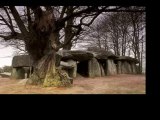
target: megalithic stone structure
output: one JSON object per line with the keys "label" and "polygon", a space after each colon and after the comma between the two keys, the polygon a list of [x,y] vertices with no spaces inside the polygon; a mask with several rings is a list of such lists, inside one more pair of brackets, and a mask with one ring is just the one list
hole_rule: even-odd
{"label": "megalithic stone structure", "polygon": [[99,63],[97,59],[95,58],[91,58],[93,59],[89,60],[88,65],[89,77],[101,77],[101,68]]}
{"label": "megalithic stone structure", "polygon": [[[56,67],[58,67],[61,69],[65,69],[66,72],[67,70],[69,77],[75,78],[76,76],[77,78],[77,73],[83,76],[90,77],[100,77],[109,75],[124,74],[136,74],[138,73],[137,68],[137,64],[140,62],[138,60],[127,56],[118,56],[114,55],[111,51],[107,51],[98,49],[89,49],[87,50],[59,50],[56,54]],[[12,78],[21,79],[25,78],[25,75],[24,68],[27,69],[25,67],[29,67],[33,68],[33,61],[29,55],[21,55],[19,56],[14,56],[12,62],[12,68],[13,66],[12,73]],[[25,72],[29,73],[28,71]],[[27,76],[29,76],[28,73]]]}

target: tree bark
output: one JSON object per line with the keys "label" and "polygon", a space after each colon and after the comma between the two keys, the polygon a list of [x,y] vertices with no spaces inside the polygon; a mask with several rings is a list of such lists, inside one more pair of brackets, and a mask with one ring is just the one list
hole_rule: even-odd
{"label": "tree bark", "polygon": [[[67,24],[65,28],[65,35],[64,42],[67,43],[67,42],[69,43],[67,44],[62,48],[65,50],[70,50],[72,46],[72,44],[71,40],[70,39],[73,33],[71,32],[73,31],[72,28],[73,22],[73,18],[70,18],[67,22]],[[73,6],[68,6],[66,14],[67,14],[68,17],[70,15],[73,14]],[[67,41],[69,41],[71,42],[69,42]]]}
{"label": "tree bark", "polygon": [[57,87],[64,86],[70,86],[72,82],[70,78],[68,76],[66,72],[57,67],[56,66],[56,51],[58,51],[60,47],[59,36],[59,30],[57,30],[55,24],[55,20],[52,21],[53,25],[51,27],[49,22],[48,24],[45,20],[44,16],[41,16],[38,21],[36,21],[34,28],[32,32],[32,35],[26,44],[26,47],[34,62],[34,71],[29,80],[26,84],[41,85],[45,87],[49,87],[53,86]]}

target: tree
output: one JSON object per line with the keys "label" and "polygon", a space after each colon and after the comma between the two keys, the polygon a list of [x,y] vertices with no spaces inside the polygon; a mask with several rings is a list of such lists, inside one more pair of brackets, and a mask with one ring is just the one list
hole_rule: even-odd
{"label": "tree", "polygon": [[132,50],[134,54],[134,57],[140,61],[139,66],[139,73],[142,73],[142,62],[143,60],[142,55],[144,51],[144,42],[145,42],[144,38],[145,22],[145,14],[143,13],[129,13],[130,21],[131,19],[132,33]]}
{"label": "tree", "polygon": [[104,15],[96,20],[95,23],[90,26],[83,35],[82,40],[85,41],[83,40],[87,41],[88,45],[85,45],[85,47],[91,46],[95,47],[99,47],[101,49],[109,50],[113,50],[116,55],[126,56],[124,55],[133,56],[140,61],[139,66],[139,71],[141,74],[143,65],[145,50],[144,46],[145,40],[145,13],[143,12],[113,12],[105,14]]}
{"label": "tree", "polygon": [[2,67],[1,69],[0,67],[0,73],[3,73],[4,72]]}
{"label": "tree", "polygon": [[3,68],[3,72],[11,72],[12,68],[11,66],[4,66]]}
{"label": "tree", "polygon": [[[10,30],[6,31],[1,31],[0,37],[7,41],[11,40],[14,41],[18,41],[22,40],[25,45],[25,49],[31,56],[34,62],[34,72],[31,78],[31,84],[42,84],[46,86],[67,86],[72,83],[64,77],[61,70],[56,69],[55,64],[55,54],[60,48],[64,48],[70,44],[74,37],[78,36],[83,29],[84,26],[90,26],[97,17],[103,12],[122,10],[123,11],[125,7],[115,6],[111,7],[107,6],[72,6],[68,7],[64,6],[56,6],[58,7],[50,6],[23,6],[19,7],[11,6],[6,6],[2,7],[1,6],[0,23],[3,27],[6,27]],[[130,10],[130,7],[127,7],[127,10]],[[73,22],[74,20],[78,20],[78,22]],[[65,40],[61,39],[65,36]]]}

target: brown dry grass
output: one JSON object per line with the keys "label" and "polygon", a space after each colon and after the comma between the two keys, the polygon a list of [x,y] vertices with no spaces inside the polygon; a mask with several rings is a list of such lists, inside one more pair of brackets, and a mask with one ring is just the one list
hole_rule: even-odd
{"label": "brown dry grass", "polygon": [[38,86],[26,86],[20,83],[20,80],[15,80],[7,78],[0,78],[0,94],[145,94],[145,75],[116,75],[114,76],[99,77],[93,78],[87,78],[79,77],[74,80],[72,87],[66,88],[62,88],[48,87],[46,88]]}

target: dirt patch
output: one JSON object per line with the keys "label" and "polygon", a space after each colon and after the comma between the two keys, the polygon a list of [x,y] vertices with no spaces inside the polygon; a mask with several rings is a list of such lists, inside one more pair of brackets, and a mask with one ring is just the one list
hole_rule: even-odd
{"label": "dirt patch", "polygon": [[145,94],[145,75],[127,75],[123,74],[125,75],[119,75],[102,77],[90,78],[79,77],[74,80],[73,83],[72,87],[66,88],[63,87],[59,88],[53,87],[49,87],[45,88],[40,86],[33,86],[29,85],[25,86],[21,81],[23,80],[15,80],[13,79],[0,77],[0,94]]}

